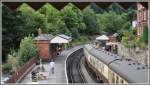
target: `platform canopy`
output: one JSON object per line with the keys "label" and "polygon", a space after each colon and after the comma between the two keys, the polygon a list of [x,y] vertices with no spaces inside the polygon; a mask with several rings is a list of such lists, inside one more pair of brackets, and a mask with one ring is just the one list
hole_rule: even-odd
{"label": "platform canopy", "polygon": [[51,40],[50,43],[69,43],[69,40],[63,38],[58,36],[57,36]]}
{"label": "platform canopy", "polygon": [[66,39],[70,41],[72,40],[72,37],[68,36],[64,34],[59,34],[61,35],[57,35],[60,37]]}
{"label": "platform canopy", "polygon": [[109,40],[109,37],[105,36],[107,35],[102,35],[98,37],[97,36],[96,40]]}
{"label": "platform canopy", "polygon": [[110,42],[106,43],[106,45],[118,45],[118,43],[116,42]]}

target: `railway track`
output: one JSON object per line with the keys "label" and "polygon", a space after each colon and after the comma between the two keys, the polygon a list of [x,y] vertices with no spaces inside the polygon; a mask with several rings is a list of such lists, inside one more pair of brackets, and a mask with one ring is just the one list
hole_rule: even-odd
{"label": "railway track", "polygon": [[87,83],[87,82],[81,70],[81,64],[83,64],[82,60],[84,59],[82,59],[83,55],[83,49],[80,49],[74,52],[69,56],[68,57],[67,62],[66,60],[67,68],[67,73],[68,79],[68,83]]}

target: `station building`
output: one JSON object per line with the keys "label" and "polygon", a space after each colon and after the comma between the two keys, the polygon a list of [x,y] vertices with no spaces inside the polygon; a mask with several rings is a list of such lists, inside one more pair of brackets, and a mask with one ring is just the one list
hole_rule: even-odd
{"label": "station building", "polygon": [[145,25],[148,25],[148,16],[149,10],[148,12],[148,7],[144,6],[140,3],[137,3],[137,35],[140,36],[142,35]]}

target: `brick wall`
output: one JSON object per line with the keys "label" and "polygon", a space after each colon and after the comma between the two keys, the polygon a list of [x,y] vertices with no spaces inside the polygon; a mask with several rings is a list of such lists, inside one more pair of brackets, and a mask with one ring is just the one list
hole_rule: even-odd
{"label": "brick wall", "polygon": [[44,41],[40,40],[41,41],[36,41],[35,43],[38,48],[39,48],[40,52],[39,51],[40,57],[42,60],[46,60],[50,58],[52,56],[48,53],[50,53],[49,47],[50,49],[49,42],[48,41]]}
{"label": "brick wall", "polygon": [[21,80],[22,77],[23,79],[24,74],[28,72],[26,71],[30,71],[32,69],[29,70],[30,67],[34,64],[35,64],[35,58],[34,57],[32,58],[20,68],[5,82],[8,83],[15,83],[19,81],[17,80]]}
{"label": "brick wall", "polygon": [[142,3],[137,3],[137,19],[138,23],[137,30],[137,35],[141,36],[142,35],[144,26],[148,24],[148,9],[141,4]]}

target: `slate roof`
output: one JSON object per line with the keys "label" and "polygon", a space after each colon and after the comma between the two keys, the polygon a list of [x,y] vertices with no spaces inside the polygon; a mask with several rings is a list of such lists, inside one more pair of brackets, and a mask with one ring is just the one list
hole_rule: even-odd
{"label": "slate roof", "polygon": [[54,38],[54,36],[50,34],[40,34],[42,35],[38,35],[38,36],[33,39],[35,40],[50,40]]}
{"label": "slate roof", "polygon": [[72,37],[62,34],[58,35],[58,36],[68,40],[71,40],[72,38]]}

